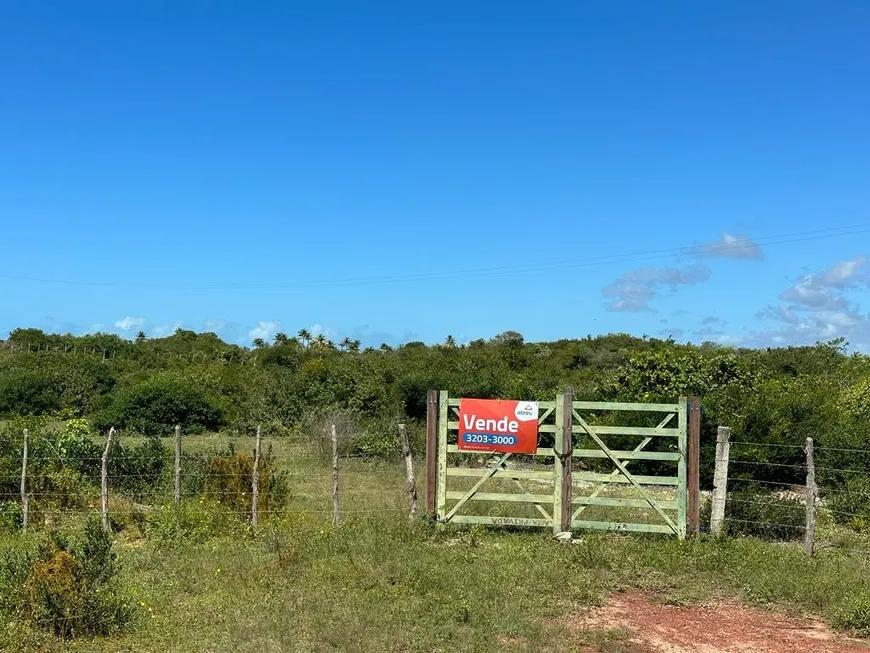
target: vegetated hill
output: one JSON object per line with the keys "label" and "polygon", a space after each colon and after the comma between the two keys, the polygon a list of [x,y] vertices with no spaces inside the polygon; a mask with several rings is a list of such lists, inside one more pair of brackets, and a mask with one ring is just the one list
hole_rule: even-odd
{"label": "vegetated hill", "polygon": [[214,334],[180,330],[165,338],[126,340],[110,333],[81,336],[47,334],[35,329],[16,329],[0,348],[0,419],[19,416],[88,417],[96,428],[127,427],[153,434],[167,433],[180,421],[187,431],[226,429],[244,431],[256,424],[267,424],[276,432],[293,427],[314,414],[341,408],[361,421],[393,423],[398,419],[422,419],[427,389],[444,389],[456,396],[549,399],[568,385],[582,399],[641,401],[672,400],[681,395],[700,395],[703,399],[705,452],[709,449],[717,423],[730,425],[739,439],[758,442],[801,444],[808,435],[824,446],[865,446],[870,424],[870,358],[860,354],[849,355],[842,340],[802,347],[757,350],[727,348],[708,343],[697,346],[620,334],[532,343],[512,331],[459,346],[451,336],[442,344],[408,343],[402,346],[360,349],[360,342],[347,339],[337,344],[303,330],[294,338],[279,333],[271,344],[256,340],[252,349],[226,343]]}

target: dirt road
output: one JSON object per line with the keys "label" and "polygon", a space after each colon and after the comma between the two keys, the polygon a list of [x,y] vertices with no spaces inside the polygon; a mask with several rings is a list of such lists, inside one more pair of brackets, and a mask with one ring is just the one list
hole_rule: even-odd
{"label": "dirt road", "polygon": [[846,638],[833,632],[821,621],[789,618],[770,612],[748,609],[733,601],[704,606],[675,606],[658,603],[640,591],[616,594],[604,607],[594,609],[570,619],[570,627],[601,634],[600,639],[580,650],[589,653],[603,653],[609,651],[628,653],[870,653],[870,644]]}

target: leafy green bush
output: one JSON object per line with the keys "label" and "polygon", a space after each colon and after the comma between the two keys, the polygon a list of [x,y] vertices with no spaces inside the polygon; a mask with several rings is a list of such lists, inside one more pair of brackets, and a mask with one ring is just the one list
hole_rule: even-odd
{"label": "leafy green bush", "polygon": [[860,637],[870,637],[870,597],[866,594],[859,594],[852,597],[836,612],[832,621],[832,625],[838,629],[848,631]]}
{"label": "leafy green bush", "polygon": [[203,498],[199,500],[183,501],[177,506],[173,504],[161,507],[144,517],[144,531],[158,548],[170,548],[178,545],[202,542],[215,537],[223,537],[239,531],[244,525],[227,506]]}
{"label": "leafy green bush", "polygon": [[784,498],[768,492],[748,490],[729,492],[726,504],[725,527],[728,534],[758,537],[775,540],[787,540],[798,539],[803,536],[805,527],[805,508],[802,501],[796,498]]}
{"label": "leafy green bush", "polygon": [[133,446],[129,446],[120,441],[115,445],[109,460],[109,476],[113,487],[136,499],[156,496],[169,480],[168,472],[172,452],[156,436],[148,436]]}
{"label": "leafy green bush", "polygon": [[29,371],[17,371],[8,375],[0,376],[0,415],[37,415],[51,413],[61,408],[61,395],[57,385],[51,377],[35,370]]}
{"label": "leafy green bush", "polygon": [[67,638],[109,634],[120,631],[133,619],[132,603],[124,597],[117,580],[118,566],[109,538],[102,530],[98,519],[92,518],[85,524],[83,532],[76,538],[70,539],[55,532],[39,543],[35,553],[22,552],[2,564],[3,571],[0,575],[6,585],[11,579],[20,583],[5,608],[28,621],[35,627],[50,632],[57,636]]}
{"label": "leafy green bush", "polygon": [[385,457],[397,454],[400,448],[398,436],[394,428],[392,431],[381,428],[373,427],[369,427],[352,440],[352,448],[354,453],[362,456]]}
{"label": "leafy green bush", "polygon": [[176,424],[182,424],[187,434],[219,429],[222,423],[222,413],[196,382],[169,376],[160,375],[131,387],[116,397],[112,405],[95,417],[94,424],[98,429],[106,430],[112,426],[130,428],[146,435],[169,435]]}
{"label": "leafy green bush", "polygon": [[37,549],[33,538],[16,537],[6,539],[3,543],[3,555],[0,559],[0,614],[13,618],[19,617],[25,601],[24,587],[28,575],[37,557]]}
{"label": "leafy green bush", "polygon": [[827,505],[835,522],[849,526],[857,531],[864,531],[870,521],[870,478],[863,476],[853,475],[846,479],[844,484],[836,489],[831,491],[824,497]]}
{"label": "leafy green bush", "polygon": [[22,509],[20,503],[10,501],[0,503],[0,533],[17,531],[21,528],[23,517]]}

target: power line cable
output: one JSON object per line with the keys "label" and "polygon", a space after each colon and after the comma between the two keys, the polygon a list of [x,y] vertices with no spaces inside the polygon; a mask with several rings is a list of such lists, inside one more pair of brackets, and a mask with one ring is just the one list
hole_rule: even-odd
{"label": "power line cable", "polygon": [[870,232],[870,224],[865,223],[844,227],[822,229],[763,237],[752,240],[740,240],[731,244],[725,243],[685,246],[641,252],[597,256],[566,260],[460,270],[452,270],[352,279],[322,280],[294,280],[233,284],[139,284],[122,282],[42,278],[16,275],[0,275],[0,279],[35,283],[80,286],[175,290],[244,290],[248,289],[275,290],[299,288],[310,288],[446,280],[550,271],[653,260],[682,255],[694,256],[698,258],[727,255],[728,251],[738,252],[746,248],[748,243],[761,244],[768,246],[855,235]]}

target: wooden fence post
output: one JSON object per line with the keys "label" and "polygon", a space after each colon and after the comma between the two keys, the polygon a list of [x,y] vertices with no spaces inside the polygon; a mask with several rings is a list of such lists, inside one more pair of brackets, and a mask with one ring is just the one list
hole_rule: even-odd
{"label": "wooden fence post", "polygon": [[410,507],[410,511],[409,518],[413,520],[416,516],[418,507],[417,502],[417,492],[413,459],[405,423],[399,423],[398,428],[403,458],[404,456],[406,471],[406,487],[408,495]]}
{"label": "wooden fence post", "polygon": [[425,511],[430,518],[434,518],[436,507],[437,450],[438,428],[437,422],[438,408],[438,392],[430,389],[427,394],[426,452],[426,500]]}
{"label": "wooden fence post", "polygon": [[727,486],[730,449],[730,440],[731,428],[724,426],[719,426],[717,432],[716,456],[715,461],[711,510],[710,531],[713,536],[720,536],[724,519],[727,496]]}
{"label": "wooden fence post", "polygon": [[816,522],[816,499],[818,492],[815,479],[814,454],[814,444],[812,438],[806,438],[806,463],[807,467],[806,482],[806,518],[805,541],[805,550],[808,555],[813,556]]}
{"label": "wooden fence post", "polygon": [[108,460],[115,431],[114,427],[110,428],[105,447],[101,460],[101,507],[102,527],[105,532],[110,532],[109,514],[108,505]]}
{"label": "wooden fence post", "polygon": [[257,425],[254,456],[252,476],[252,505],[251,522],[254,529],[258,528],[258,511],[260,459],[261,445],[261,426]]}
{"label": "wooden fence post", "polygon": [[22,510],[22,528],[23,532],[27,532],[29,517],[29,498],[27,492],[27,487],[26,480],[27,476],[28,454],[28,443],[29,433],[28,429],[23,429],[23,446],[22,467],[21,482],[20,486]]}
{"label": "wooden fence post", "polygon": [[570,532],[572,527],[573,499],[572,465],[573,455],[573,388],[567,387],[560,399],[563,403],[561,443],[561,480],[562,484],[561,491],[561,504],[560,527],[561,532]]}
{"label": "wooden fence post", "polygon": [[688,516],[688,531],[690,536],[697,536],[700,529],[700,442],[701,419],[700,402],[699,397],[695,396],[690,398],[689,415],[688,468],[688,504],[687,508]]}
{"label": "wooden fence post", "polygon": [[174,474],[174,502],[177,507],[180,503],[181,495],[181,425],[179,424],[175,426],[175,451]]}
{"label": "wooden fence post", "polygon": [[332,424],[331,429],[332,457],[332,477],[333,481],[332,492],[333,516],[332,521],[332,525],[338,525],[340,520],[338,492],[339,488],[338,446],[337,445],[337,434],[335,424]]}

